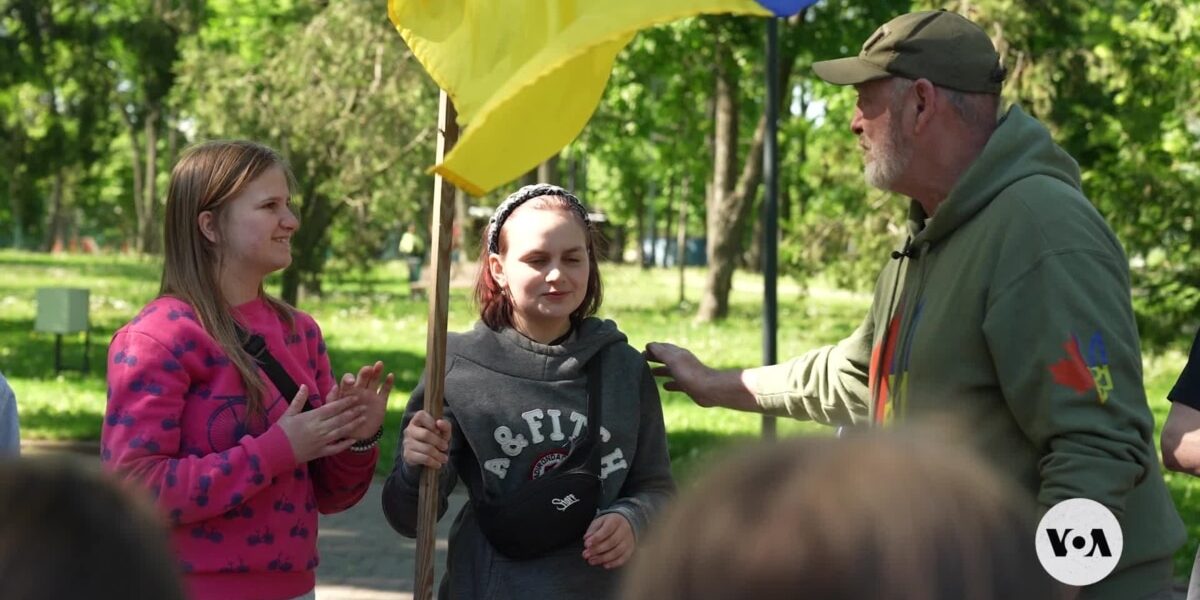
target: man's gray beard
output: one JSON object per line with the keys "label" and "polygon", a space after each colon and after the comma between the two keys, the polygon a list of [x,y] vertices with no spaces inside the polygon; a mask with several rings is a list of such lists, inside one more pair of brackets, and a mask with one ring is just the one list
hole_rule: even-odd
{"label": "man's gray beard", "polygon": [[867,183],[872,186],[887,191],[891,191],[892,186],[907,168],[911,158],[911,150],[909,149],[902,154],[898,149],[904,145],[897,122],[893,122],[887,138],[883,144],[874,148],[876,158],[865,165],[864,172]]}

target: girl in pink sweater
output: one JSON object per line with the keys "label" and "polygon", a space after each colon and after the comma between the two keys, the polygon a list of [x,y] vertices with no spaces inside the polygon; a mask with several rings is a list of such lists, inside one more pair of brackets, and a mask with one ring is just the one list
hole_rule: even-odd
{"label": "girl in pink sweater", "polygon": [[[291,264],[290,240],[299,224],[290,204],[290,172],[273,150],[251,142],[224,141],[204,143],[187,151],[172,172],[166,207],[165,258],[160,295],[115,334],[108,352],[108,406],[100,440],[103,464],[146,487],[172,526],[171,540],[192,599],[268,599],[313,598],[317,560],[317,513],[333,513],[352,507],[368,489],[377,459],[376,448],[393,379],[378,362],[335,381],[319,327],[311,317],[264,293],[262,282],[267,275]],[[252,357],[242,346],[255,335],[300,390],[286,398],[262,369],[264,352]]]}

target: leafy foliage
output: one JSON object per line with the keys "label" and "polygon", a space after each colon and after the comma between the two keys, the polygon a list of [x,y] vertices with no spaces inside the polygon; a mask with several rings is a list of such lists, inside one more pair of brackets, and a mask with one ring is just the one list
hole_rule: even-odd
{"label": "leafy foliage", "polygon": [[[427,223],[436,89],[411,58],[377,2],[300,0],[261,3],[248,0],[117,0],[101,3],[70,3],[63,0],[10,0],[0,6],[0,173],[0,245],[47,249],[55,240],[90,235],[109,247],[153,248],[168,170],[182,148],[201,138],[245,136],[283,148],[298,174],[304,225],[294,268],[283,279],[290,296],[321,289],[322,278],[354,277],[388,249],[405,222]],[[1011,73],[1003,95],[1039,117],[1082,167],[1085,190],[1124,243],[1133,267],[1134,300],[1143,334],[1150,344],[1182,344],[1200,321],[1200,236],[1194,219],[1200,183],[1200,5],[1169,0],[1132,0],[1037,2],[1029,0],[825,0],[781,28],[781,54],[794,57],[780,124],[781,268],[799,278],[814,275],[861,290],[870,285],[886,251],[900,240],[905,200],[869,189],[861,179],[861,159],[848,125],[855,92],[821,83],[810,74],[812,61],[851,54],[880,22],[913,8],[964,10],[993,36]],[[688,235],[707,237],[705,213],[714,178],[714,63],[724,50],[736,75],[736,174],[746,162],[763,108],[763,19],[703,17],[668,24],[640,33],[618,60],[599,110],[581,137],[565,150],[559,163],[563,184],[578,188],[588,203],[606,212],[617,255],[648,236],[673,238],[681,207],[686,207]],[[759,190],[733,226],[742,268],[757,268]]]}
{"label": "leafy foliage", "polygon": [[1004,93],[1046,123],[1057,141],[1080,163],[1085,192],[1113,227],[1131,259],[1135,306],[1144,342],[1153,345],[1177,344],[1188,338],[1200,322],[1200,233],[1195,220],[1200,183],[1200,84],[1195,75],[1200,59],[1200,5],[1162,0],[1090,3],[1079,0],[1051,3],[995,0],[971,3],[972,16],[993,35],[1011,72]]}
{"label": "leafy foliage", "polygon": [[[306,21],[279,28],[272,13],[261,14],[255,38],[267,42],[251,53],[220,41],[201,39],[187,51],[181,65],[181,93],[191,98],[191,113],[200,137],[251,137],[280,148],[297,174],[302,222],[293,266],[284,277],[284,296],[295,302],[298,283],[317,293],[329,254],[336,275],[360,269],[383,252],[388,233],[405,221],[422,221],[432,182],[422,171],[432,160],[432,144],[436,115],[435,90],[374,1],[354,0],[318,10]],[[221,23],[231,15],[217,13],[212,17]]]}

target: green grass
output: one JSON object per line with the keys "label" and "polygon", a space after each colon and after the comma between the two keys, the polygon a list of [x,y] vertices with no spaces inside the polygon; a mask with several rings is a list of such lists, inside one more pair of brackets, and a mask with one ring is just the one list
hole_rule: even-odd
{"label": "green grass", "polygon": [[[160,264],[155,258],[55,256],[0,250],[0,367],[18,394],[23,436],[28,439],[97,440],[105,404],[106,345],[112,334],[157,293]],[[409,300],[402,263],[382,264],[367,275],[328,282],[326,295],[320,298],[302,298],[301,307],[315,316],[325,333],[335,371],[349,371],[373,360],[383,360],[399,381],[389,411],[384,447],[385,456],[392,456],[402,409],[424,366],[427,304]],[[732,319],[720,324],[702,325],[692,322],[693,305],[679,309],[677,271],[643,271],[635,267],[605,265],[607,298],[601,314],[619,322],[636,348],[656,339],[684,344],[716,366],[743,366],[761,363],[760,277],[738,275],[732,301]],[[684,395],[664,392],[664,409],[670,434],[670,448],[677,473],[684,478],[715,449],[759,434],[761,416],[695,407]],[[36,288],[47,286],[85,287],[91,289],[90,310],[92,324],[91,373],[66,370],[56,376],[53,366],[54,336],[33,332]],[[866,305],[866,297],[837,294],[803,303],[794,283],[783,283],[780,313],[780,357],[799,352],[814,344],[833,341],[847,334]],[[448,329],[456,331],[468,329],[476,318],[464,289],[453,289]],[[83,363],[83,335],[64,337],[63,365],[75,368]],[[703,272],[688,271],[686,296],[693,304],[700,296]],[[823,429],[810,424],[782,420],[779,430],[785,434]]]}
{"label": "green grass", "polygon": [[[23,437],[36,439],[97,440],[105,404],[104,368],[107,343],[114,331],[157,293],[160,263],[153,259],[110,256],[97,257],[55,256],[0,250],[0,368],[17,392]],[[427,304],[408,300],[404,266],[396,262],[382,265],[362,276],[327,282],[327,294],[321,298],[303,298],[299,304],[323,326],[335,371],[350,371],[367,362],[382,359],[399,380],[388,413],[380,472],[390,468],[404,405],[424,366]],[[688,302],[680,309],[677,271],[642,270],[635,267],[603,265],[606,295],[601,315],[616,320],[636,348],[656,339],[686,346],[714,367],[734,367],[761,364],[761,277],[738,273],[731,299],[731,318],[719,324],[696,324],[692,318],[704,279],[701,270],[688,270],[685,295]],[[698,407],[683,395],[663,391],[663,404],[674,470],[684,485],[699,468],[720,455],[719,449],[760,435],[760,415]],[[813,288],[804,296],[794,282],[783,280],[780,286],[778,353],[782,359],[846,336],[859,322],[869,300],[866,296]],[[66,371],[56,377],[53,367],[54,336],[33,333],[35,290],[44,286],[88,287],[91,291],[92,346],[90,374]],[[1189,527],[1189,543],[1176,555],[1176,574],[1187,577],[1200,535],[1200,478],[1167,473],[1166,477],[1179,512]],[[1168,408],[1165,396],[1185,362],[1181,352],[1145,357],[1146,392],[1156,421],[1156,442]],[[469,328],[475,319],[464,288],[452,290],[449,329],[457,332]],[[781,435],[828,433],[823,427],[784,419],[778,422]],[[79,365],[82,361],[82,336],[64,337],[64,365]]]}

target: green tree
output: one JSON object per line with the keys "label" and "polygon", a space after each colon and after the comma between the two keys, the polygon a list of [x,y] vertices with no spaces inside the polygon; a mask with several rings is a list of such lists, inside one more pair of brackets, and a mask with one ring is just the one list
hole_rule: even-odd
{"label": "green tree", "polygon": [[179,133],[168,99],[175,84],[174,69],[184,38],[196,33],[201,17],[199,0],[154,0],[150,2],[132,0],[125,2],[114,2],[107,5],[111,15],[108,54],[110,67],[117,78],[112,107],[124,124],[132,178],[132,198],[136,220],[135,248],[140,252],[158,253],[161,242],[161,207],[163,201],[158,192],[165,184],[165,177],[160,177],[162,157],[173,158],[178,146]]}
{"label": "green tree", "polygon": [[[723,319],[734,272],[751,234],[751,216],[758,201],[762,174],[761,155],[766,123],[763,114],[764,19],[717,17],[691,20],[642,33],[620,60],[601,108],[587,135],[589,147],[619,175],[608,178],[625,186],[615,196],[627,199],[636,215],[642,212],[639,199],[647,189],[672,190],[689,180],[696,214],[704,215],[709,267],[699,319]],[[781,27],[781,89],[784,93],[783,146],[780,169],[784,176],[784,196],[802,208],[810,203],[807,192],[836,197],[837,214],[869,218],[860,174],[850,183],[845,176],[847,160],[831,166],[840,173],[834,181],[850,189],[823,187],[806,181],[831,179],[827,172],[816,172],[807,163],[807,142],[793,143],[786,139],[788,134],[810,135],[813,126],[789,126],[793,121],[823,120],[843,128],[850,112],[826,115],[822,112],[790,114],[794,96],[801,95],[805,102],[825,107],[826,99],[813,96],[814,91],[844,98],[846,92],[809,84],[809,66],[814,59],[841,56],[867,36],[875,24],[907,8],[907,3],[881,1],[862,3],[829,2],[789,20]],[[823,152],[848,156],[856,146],[847,128],[827,141],[815,140]],[[793,270],[813,254],[803,251],[809,240],[789,241],[788,237],[799,230],[785,230],[785,253]],[[839,249],[838,257],[864,246],[874,247],[881,236],[871,236],[870,243]],[[596,127],[607,119],[615,123],[601,130]],[[638,170],[631,176],[627,164]]]}
{"label": "green tree", "polygon": [[[1200,185],[1200,82],[1195,75],[1200,64],[1200,5],[1166,0],[1044,3],[993,0],[969,2],[970,14],[992,34],[1011,72],[1004,94],[1044,121],[1057,141],[1080,163],[1085,192],[1116,231],[1131,259],[1135,306],[1143,339],[1152,346],[1186,340],[1200,320],[1200,230],[1195,221]],[[966,2],[951,5],[962,11]]]}
{"label": "green tree", "polygon": [[[321,277],[331,256],[339,272],[361,268],[381,254],[387,235],[401,221],[420,219],[429,200],[433,180],[423,171],[432,162],[437,92],[387,20],[378,3],[362,0],[331,4],[296,4],[294,15],[312,14],[302,21],[280,24],[272,12],[261,12],[249,20],[257,26],[244,26],[263,43],[252,53],[205,35],[185,51],[180,67],[181,93],[191,101],[185,113],[202,137],[252,137],[278,147],[293,167],[299,188],[301,227],[293,242],[294,262],[284,273],[282,297],[296,304],[301,287],[319,294]],[[218,11],[209,17],[211,23],[230,19],[229,15]]]}
{"label": "green tree", "polygon": [[105,66],[103,5],[15,0],[0,10],[0,39],[5,67],[0,82],[0,154],[9,166],[0,176],[12,224],[9,230],[16,246],[27,245],[26,239],[41,237],[40,246],[47,249],[69,231],[79,228],[78,197],[96,184],[97,168],[115,131],[107,107],[114,82]]}
{"label": "green tree", "polygon": [[[639,34],[621,55],[614,67],[606,95],[580,141],[592,165],[588,181],[593,196],[617,225],[618,246],[610,255],[622,251],[630,221],[640,257],[644,251],[643,238],[676,215],[681,202],[692,204],[692,213],[700,205],[709,161],[706,138],[708,97],[695,93],[698,83],[712,78],[706,65],[694,50],[702,41],[696,18],[654,28]],[[642,256],[642,265],[648,264],[649,256]],[[689,192],[683,197],[685,181]]]}

